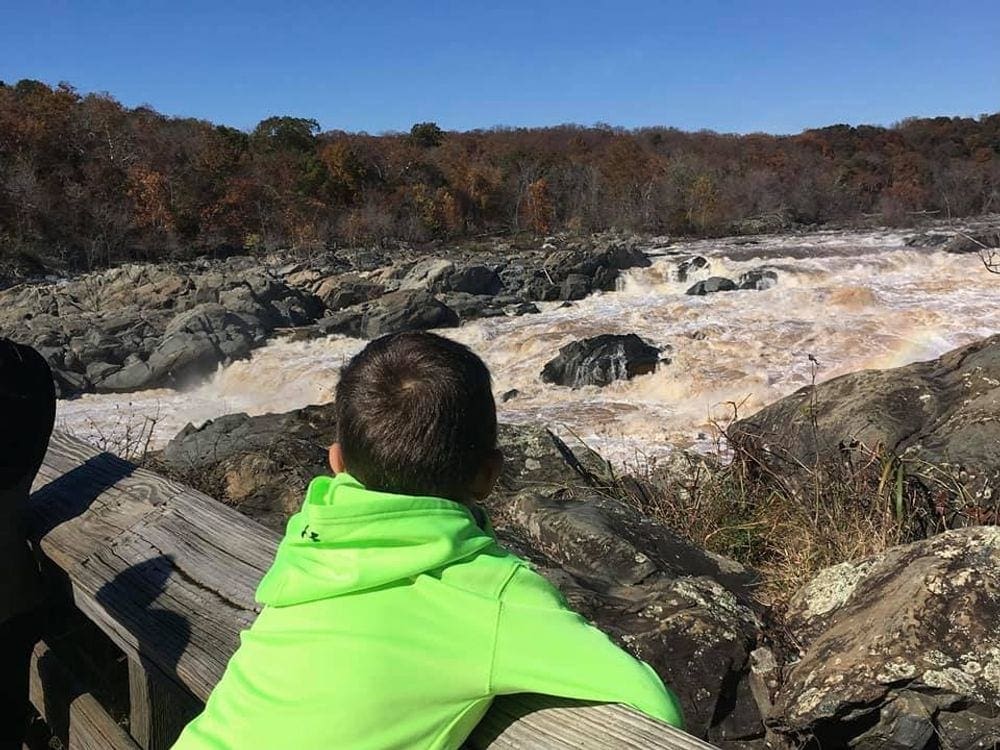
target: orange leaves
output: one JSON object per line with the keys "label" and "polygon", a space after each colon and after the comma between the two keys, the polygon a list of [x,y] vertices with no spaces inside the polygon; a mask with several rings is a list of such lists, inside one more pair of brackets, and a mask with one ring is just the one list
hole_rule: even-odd
{"label": "orange leaves", "polygon": [[163,175],[143,165],[137,165],[129,168],[127,194],[131,198],[134,208],[134,221],[141,228],[172,230],[173,224],[170,206],[168,181]]}
{"label": "orange leaves", "polygon": [[555,215],[554,205],[548,180],[543,177],[530,183],[527,189],[527,198],[525,204],[525,211],[527,222],[533,232],[543,235],[552,232]]}

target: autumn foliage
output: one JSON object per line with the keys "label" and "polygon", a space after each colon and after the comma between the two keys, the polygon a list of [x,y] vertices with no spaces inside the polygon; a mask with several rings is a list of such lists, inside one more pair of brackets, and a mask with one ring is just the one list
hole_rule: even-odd
{"label": "autumn foliage", "polygon": [[772,230],[798,223],[812,224],[869,217],[898,224],[921,215],[962,216],[1000,209],[1000,117],[909,119],[889,128],[837,125],[788,136],[689,133],[667,128],[621,129],[608,126],[443,131],[435,123],[418,123],[407,133],[381,134],[322,132],[314,119],[270,116],[249,133],[199,120],[164,117],[147,107],[127,109],[111,98],[27,80],[0,86],[0,252],[38,255],[80,268],[125,260],[179,257],[222,248],[329,247],[339,244],[460,238],[484,233],[590,231],[614,227],[652,233],[710,234]]}

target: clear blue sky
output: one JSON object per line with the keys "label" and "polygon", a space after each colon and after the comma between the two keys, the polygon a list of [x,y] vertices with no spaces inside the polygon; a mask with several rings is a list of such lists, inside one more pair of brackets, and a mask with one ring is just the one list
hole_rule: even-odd
{"label": "clear blue sky", "polygon": [[328,2],[286,0],[227,2],[103,0],[1,0],[0,5],[0,79],[10,82],[27,76],[51,83],[68,81],[82,91],[107,91],[130,107],[145,103],[166,114],[199,117],[244,128],[275,114],[316,117],[324,129],[380,131],[408,129],[413,122],[432,120],[449,129],[513,125],[607,122],[628,127],[657,124],[735,132],[789,132],[837,122],[888,124],[910,115],[972,115],[1000,111],[1000,0],[778,0],[604,1],[493,0],[489,2],[431,0]]}

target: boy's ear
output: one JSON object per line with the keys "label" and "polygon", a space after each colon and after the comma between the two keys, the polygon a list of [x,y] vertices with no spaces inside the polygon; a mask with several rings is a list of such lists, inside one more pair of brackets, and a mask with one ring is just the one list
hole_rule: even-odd
{"label": "boy's ear", "polygon": [[504,462],[503,454],[499,449],[495,449],[490,454],[481,467],[475,478],[472,489],[473,499],[478,502],[486,499],[492,492],[500,476]]}
{"label": "boy's ear", "polygon": [[329,449],[329,465],[334,474],[339,474],[346,471],[341,446],[339,442],[334,442]]}

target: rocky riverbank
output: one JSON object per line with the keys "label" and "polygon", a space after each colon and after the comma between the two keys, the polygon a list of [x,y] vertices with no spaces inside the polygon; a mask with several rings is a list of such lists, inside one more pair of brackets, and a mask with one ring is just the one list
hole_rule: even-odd
{"label": "rocky riverbank", "polygon": [[280,256],[246,257],[157,265],[131,265],[77,277],[22,284],[0,291],[0,334],[34,345],[53,366],[61,398],[87,392],[120,393],[163,387],[188,387],[291,328],[300,339],[338,333],[367,339],[400,330],[450,327],[475,318],[536,313],[535,301],[578,300],[594,291],[614,289],[620,271],[650,263],[641,247],[650,245],[634,236],[602,235],[584,239],[553,239],[518,248],[496,240],[483,246],[419,251],[403,248],[391,253],[361,249],[324,253],[296,261]]}
{"label": "rocky riverbank", "polygon": [[[602,458],[583,446],[571,446],[540,427],[503,425],[500,444],[508,460],[498,490],[486,505],[502,543],[531,561],[563,591],[573,606],[650,664],[679,694],[692,732],[724,748],[775,749],[843,747],[916,749],[992,747],[1000,741],[1000,534],[995,526],[972,525],[984,517],[965,514],[966,526],[824,569],[789,597],[787,607],[775,611],[759,596],[761,576],[738,562],[697,547],[646,510],[655,502],[636,503],[637,494],[657,492],[647,478],[616,475]],[[950,504],[973,492],[981,509],[996,495],[1000,457],[997,434],[1000,336],[947,354],[938,361],[891,370],[862,372],[795,394],[736,427],[744,435],[771,435],[765,454],[787,462],[790,451],[799,461],[774,464],[760,482],[789,479],[817,447],[836,462],[855,440],[880,440],[902,454],[919,449],[924,460],[951,455],[955,476],[975,482],[956,486]],[[296,508],[310,477],[325,470],[326,448],[337,432],[331,405],[257,417],[235,414],[184,429],[155,460],[161,470],[202,489],[277,530]],[[723,470],[709,461],[677,461],[664,468],[668,480],[693,495],[707,472]],[[803,403],[811,403],[817,419],[804,419]]]}

